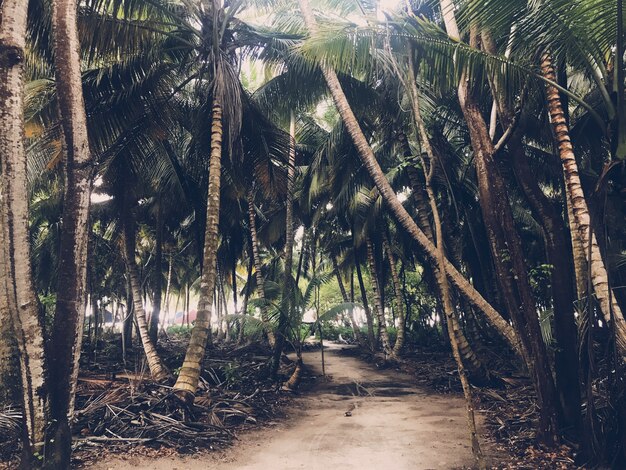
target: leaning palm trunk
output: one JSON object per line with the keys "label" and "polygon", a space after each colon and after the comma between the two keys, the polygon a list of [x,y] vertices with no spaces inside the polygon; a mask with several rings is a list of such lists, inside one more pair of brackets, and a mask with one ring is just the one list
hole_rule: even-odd
{"label": "leaning palm trunk", "polygon": [[[327,66],[322,66],[322,71],[336,106],[340,115],[365,167],[372,178],[384,201],[391,211],[398,222],[418,244],[431,262],[436,263],[437,257],[436,247],[428,239],[398,200],[395,192],[388,181],[377,160],[349,104],[337,77],[336,72]],[[517,354],[521,355],[519,339],[510,324],[492,307],[457,269],[446,258],[445,263],[446,273],[450,280],[475,308],[483,312],[491,324]],[[317,24],[308,0],[298,0],[307,28],[312,32],[317,31]]]}
{"label": "leaning palm trunk", "polygon": [[367,249],[367,255],[372,285],[372,290],[374,294],[375,304],[375,309],[377,316],[383,350],[384,354],[392,358],[396,358],[391,345],[386,323],[385,316],[384,307],[381,295],[380,286],[378,281],[378,277],[373,245],[369,237],[366,241]]}
{"label": "leaning palm trunk", "polygon": [[473,397],[466,370],[465,369],[457,340],[459,327],[458,320],[451,298],[448,282],[445,272],[445,252],[443,243],[442,228],[439,214],[431,187],[432,171],[426,178],[427,190],[429,194],[433,216],[436,240],[439,254],[438,266],[439,284],[441,286],[443,307],[446,318],[450,341],[454,357],[457,364],[458,371],[463,390],[466,403],[468,427],[473,454],[477,464],[480,469],[486,469],[478,438],[474,412]]}
{"label": "leaning palm trunk", "polygon": [[161,360],[149,334],[149,329],[141,294],[141,286],[137,264],[135,258],[135,231],[131,220],[128,216],[124,222],[124,244],[125,248],[124,252],[127,271],[132,292],[134,312],[147,363],[152,377],[156,382],[162,382],[171,377],[169,372]]}
{"label": "leaning palm trunk", "polygon": [[405,305],[400,282],[391,248],[386,236],[383,237],[383,249],[386,254],[390,266],[391,278],[394,290],[394,296],[396,305],[398,321],[396,341],[393,348],[393,354],[398,357],[404,345],[405,333]]}
{"label": "leaning palm trunk", "polygon": [[[442,164],[435,153],[422,116],[420,106],[420,96],[415,79],[415,68],[413,62],[412,51],[409,52],[408,73],[406,88],[409,96],[416,128],[416,132],[429,160],[420,155],[423,170],[427,198],[434,221],[441,221],[432,184],[434,174],[435,164]],[[459,324],[458,314],[453,304],[450,300],[450,306],[454,310],[451,316],[446,315],[446,323],[449,335],[454,335],[454,341],[462,360],[468,367],[473,378],[481,380],[487,376],[485,369],[469,343]],[[450,295],[449,288],[446,278],[441,275],[438,261],[433,268],[437,290],[441,297],[445,315],[445,296]],[[422,198],[418,198],[418,202],[423,204],[419,208],[424,215],[427,211]],[[433,237],[433,232],[426,217],[425,223],[429,230],[424,233]],[[443,252],[445,259],[445,247],[437,242],[438,253]],[[435,227],[436,231],[441,231],[441,227]],[[420,187],[417,192],[421,193]],[[401,76],[399,69],[397,73]],[[441,283],[442,278],[445,284]]]}
{"label": "leaning palm trunk", "polygon": [[24,120],[23,116],[24,96],[24,69],[26,22],[28,2],[17,0],[4,0],[0,5],[0,146],[1,169],[0,254],[4,260],[4,269],[0,278],[0,289],[10,316],[18,352],[21,376],[21,398],[23,409],[23,463],[26,467],[33,461],[35,453],[39,452],[43,442],[47,416],[47,400],[45,379],[47,371],[44,349],[44,333],[32,279],[28,225],[28,199],[26,157],[24,145]]}
{"label": "leaning palm trunk", "polygon": [[211,150],[209,168],[209,179],[207,209],[202,273],[196,321],[194,325],[184,361],[174,388],[179,391],[184,399],[189,402],[193,402],[199,379],[207,342],[210,334],[210,321],[214,290],[216,279],[216,269],[218,241],[218,231],[220,207],[221,161],[223,132],[221,103],[214,97],[211,133]]}
{"label": "leaning palm trunk", "polygon": [[[577,233],[582,243],[585,254],[592,254],[587,261],[589,265],[590,279],[598,304],[606,322],[614,325],[617,347],[622,358],[626,358],[626,322],[622,312],[615,298],[610,289],[607,269],[595,235],[591,229],[591,221],[589,211],[580,179],[578,168],[569,133],[569,128],[567,124],[558,89],[554,86],[548,83],[546,87],[548,110],[555,137],[559,155],[562,164],[572,215],[569,221],[573,238]],[[555,84],[556,78],[550,55],[546,54],[542,58],[541,69],[543,77]]]}
{"label": "leaning palm trunk", "polygon": [[[250,233],[253,255],[257,288],[257,294],[260,300],[265,300],[265,295],[264,278],[262,272],[262,265],[260,257],[259,249],[258,234],[256,224],[256,215],[254,205],[254,200],[252,190],[251,188],[248,193],[248,209]],[[268,308],[266,303],[262,302],[260,307],[261,313],[261,319],[265,329],[270,347],[275,347],[275,336],[269,325],[269,321]]]}
{"label": "leaning palm trunk", "polygon": [[89,237],[89,215],[92,184],[91,155],[87,130],[87,120],[83,98],[77,23],[78,0],[54,0],[52,14],[54,49],[54,59],[57,94],[64,141],[66,179],[63,207],[56,305],[50,348],[49,360],[50,380],[50,410],[53,424],[48,433],[46,465],[51,468],[65,468],[69,466],[71,450],[71,437],[68,419],[78,373],[84,314],[86,306],[87,248]]}

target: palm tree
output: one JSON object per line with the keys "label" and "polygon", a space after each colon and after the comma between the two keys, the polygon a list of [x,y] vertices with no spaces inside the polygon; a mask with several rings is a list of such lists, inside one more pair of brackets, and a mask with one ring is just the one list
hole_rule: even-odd
{"label": "palm tree", "polygon": [[0,192],[1,211],[0,217],[3,274],[0,286],[1,303],[9,313],[19,353],[21,384],[21,400],[24,426],[23,459],[25,466],[31,465],[41,452],[48,415],[48,398],[45,393],[46,385],[47,363],[44,352],[44,333],[38,309],[38,301],[33,287],[28,229],[28,203],[26,155],[24,145],[24,69],[27,4],[19,1],[4,1],[0,7],[0,149],[2,170]]}
{"label": "palm tree", "polygon": [[[334,101],[348,132],[353,140],[365,167],[372,178],[385,203],[396,218],[399,224],[405,229],[424,251],[428,258],[434,262],[437,258],[435,247],[426,237],[399,201],[381,169],[371,148],[348,102],[334,70],[327,66],[322,66],[322,71]],[[483,312],[495,328],[506,340],[514,351],[520,352],[518,338],[511,327],[484,299],[456,269],[451,263],[446,262],[446,271],[451,281],[467,299],[470,303]],[[308,0],[298,0],[308,30],[312,33],[317,32],[317,24]]]}
{"label": "palm tree", "polygon": [[79,56],[80,47],[77,28],[77,0],[60,0],[53,2],[52,15],[55,60],[56,85],[64,142],[65,157],[64,161],[66,174],[62,236],[61,235],[56,307],[49,352],[50,394],[50,413],[54,429],[48,432],[49,440],[46,446],[46,464],[53,468],[64,468],[69,466],[71,451],[71,439],[68,417],[69,408],[77,377],[81,346],[83,321],[86,304],[87,256],[87,246],[89,238],[89,211],[93,172],[90,165],[92,159],[87,129],[87,121],[82,90],[81,63]]}

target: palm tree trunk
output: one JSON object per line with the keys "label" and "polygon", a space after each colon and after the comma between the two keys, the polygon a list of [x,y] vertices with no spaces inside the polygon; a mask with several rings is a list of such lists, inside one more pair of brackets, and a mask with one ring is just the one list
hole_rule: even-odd
{"label": "palm tree trunk", "polygon": [[405,333],[405,305],[397,270],[396,268],[395,261],[391,248],[386,236],[383,234],[383,249],[386,254],[388,262],[390,266],[391,278],[394,290],[394,294],[397,312],[398,324],[396,341],[393,348],[393,354],[398,357],[404,345]]}
{"label": "palm tree trunk", "polygon": [[222,110],[220,102],[214,97],[211,133],[211,151],[209,167],[209,180],[205,235],[203,259],[203,270],[202,274],[196,321],[194,325],[184,361],[174,388],[179,391],[186,401],[193,402],[199,379],[207,342],[210,334],[210,320],[216,276],[220,203],[221,171],[222,141],[223,137],[222,116]]}
{"label": "palm tree trunk", "polygon": [[[333,271],[337,280],[338,284],[344,303],[350,302],[339,269],[336,256],[331,253],[330,256],[333,267]],[[363,345],[363,340],[361,337],[361,333],[359,328],[354,317],[354,313],[352,307],[348,313],[350,322],[354,335],[354,337],[358,344]]]}
{"label": "palm tree trunk", "polygon": [[[522,343],[522,351],[534,382],[540,409],[539,439],[548,445],[553,445],[556,439],[557,426],[556,421],[555,390],[545,344],[542,338],[536,307],[530,287],[520,239],[515,227],[505,185],[495,161],[495,148],[489,136],[489,130],[464,73],[459,81],[458,92],[459,102],[468,127],[473,150],[479,193],[479,200],[484,221],[488,235],[490,248],[497,274],[497,278],[507,309]],[[441,7],[447,32],[450,37],[458,41],[460,37],[451,0],[441,0]],[[479,36],[477,28],[473,25],[470,30],[470,46],[478,43]]]}
{"label": "palm tree trunk", "polygon": [[[440,214],[432,184],[436,164],[443,165],[435,152],[422,117],[420,106],[420,95],[415,80],[415,70],[411,51],[409,55],[407,86],[414,118],[416,134],[426,153],[428,161],[420,154],[424,176],[426,199],[430,206],[430,212],[433,216],[433,221],[440,226],[435,228],[436,236],[440,236],[443,241],[443,233],[439,234],[442,229]],[[478,380],[484,379],[487,374],[481,362],[470,345],[459,324],[458,313],[450,297],[449,305],[453,310],[451,317],[446,313],[445,296],[450,296],[450,289],[446,277],[439,272],[441,263],[438,262],[433,268],[436,280],[437,290],[442,300],[442,305],[447,319],[446,324],[448,332],[454,335],[454,342],[462,360],[469,367],[471,376]],[[438,252],[443,252],[445,260],[445,246],[437,241]],[[418,206],[421,213],[427,213],[426,208]],[[433,232],[428,223],[428,233],[433,237]]]}
{"label": "palm tree trunk", "polygon": [[171,376],[169,372],[161,360],[151,339],[149,334],[147,321],[141,293],[141,286],[138,268],[135,259],[135,241],[136,237],[134,223],[131,216],[127,214],[124,218],[124,254],[126,266],[132,292],[135,317],[138,327],[139,335],[141,339],[147,362],[152,378],[159,383],[168,380]]}
{"label": "palm tree trunk", "polygon": [[35,453],[40,452],[47,420],[48,402],[45,379],[47,374],[47,367],[44,349],[44,332],[32,279],[28,226],[28,202],[26,157],[24,145],[24,72],[27,2],[16,0],[4,0],[0,6],[0,137],[1,178],[0,248],[4,263],[4,270],[0,280],[0,287],[9,312],[19,355],[21,378],[21,400],[23,408],[23,463],[26,467],[35,461]]}
{"label": "palm tree trunk", "polygon": [[245,317],[244,317],[247,313],[250,291],[250,286],[252,278],[253,260],[254,259],[250,259],[248,266],[245,289],[244,290],[244,296],[242,308],[241,313],[242,317],[240,320],[240,328],[238,336],[238,344],[242,344],[244,339],[245,333]]}
{"label": "palm tree trunk", "polygon": [[[248,192],[248,209],[250,232],[253,255],[257,288],[257,294],[260,300],[265,300],[265,294],[264,279],[262,271],[262,265],[260,257],[258,237],[256,222],[256,214],[254,204],[254,198],[252,190],[251,188]],[[269,322],[268,309],[266,303],[262,302],[260,310],[261,310],[261,319],[265,329],[270,347],[275,347],[275,337],[273,332],[270,327]]]}
{"label": "palm tree trunk", "polygon": [[[430,242],[398,200],[395,192],[386,178],[349,104],[340,84],[335,71],[326,66],[322,66],[322,71],[336,106],[347,130],[353,141],[361,159],[386,204],[399,223],[417,243],[431,261],[435,263],[437,259],[436,247]],[[518,337],[513,329],[502,317],[473,287],[456,269],[449,261],[445,260],[447,274],[451,281],[475,308],[484,313],[488,320],[516,353],[520,354],[520,345]],[[308,0],[299,0],[300,7],[308,30],[314,33],[317,29],[317,24]]]}
{"label": "palm tree trunk", "polygon": [[52,15],[56,85],[64,142],[66,180],[62,216],[63,224],[61,233],[56,306],[51,338],[49,359],[50,383],[50,408],[54,428],[48,431],[49,440],[46,445],[46,465],[61,468],[69,466],[71,450],[71,437],[68,420],[69,405],[75,386],[72,379],[77,379],[82,335],[82,327],[86,303],[87,249],[89,238],[90,197],[93,183],[93,173],[91,167],[91,153],[87,130],[87,121],[82,90],[82,82],[77,23],[78,0],[54,0],[52,6]]}
{"label": "palm tree trunk", "polygon": [[363,278],[359,260],[356,256],[356,248],[355,251],[355,264],[361,297],[362,301],[367,324],[368,332],[368,339],[369,347],[372,352],[376,350],[376,342],[374,330],[373,320],[371,312],[367,298],[366,290]]}
{"label": "palm tree trunk", "polygon": [[284,347],[286,330],[295,305],[293,298],[292,273],[293,267],[294,224],[293,215],[293,207],[295,179],[296,135],[296,125],[295,114],[291,110],[289,132],[290,138],[287,179],[286,222],[284,257],[284,274],[282,298],[286,312],[282,308],[279,314],[279,318],[272,365],[271,372],[274,377],[277,372],[280,364],[280,360]]}
{"label": "palm tree trunk", "polygon": [[[606,322],[614,325],[617,347],[621,357],[626,360],[626,322],[623,314],[610,288],[607,269],[595,235],[590,229],[591,220],[589,211],[579,175],[578,168],[569,133],[569,128],[567,124],[558,89],[550,84],[546,84],[546,91],[549,115],[554,132],[556,142],[564,173],[566,190],[570,199],[572,216],[569,221],[573,238],[577,233],[582,242],[584,253],[591,253],[590,259],[586,257],[590,270],[591,284],[601,311]],[[546,54],[542,58],[541,69],[543,77],[555,83],[556,78],[550,55]]]}
{"label": "palm tree trunk", "polygon": [[384,307],[381,295],[380,294],[380,288],[378,280],[378,273],[375,260],[373,243],[368,237],[366,241],[368,262],[370,270],[370,275],[372,283],[372,289],[374,294],[375,304],[375,310],[377,314],[379,329],[380,327],[380,335],[384,354],[392,358],[395,358],[394,352],[391,346],[385,318]]}
{"label": "palm tree trunk", "polygon": [[162,198],[160,194],[157,198],[156,233],[155,250],[154,292],[153,311],[150,317],[149,332],[153,344],[157,345],[159,323],[161,312],[163,275],[162,277],[163,252],[162,248],[163,240],[163,215]]}

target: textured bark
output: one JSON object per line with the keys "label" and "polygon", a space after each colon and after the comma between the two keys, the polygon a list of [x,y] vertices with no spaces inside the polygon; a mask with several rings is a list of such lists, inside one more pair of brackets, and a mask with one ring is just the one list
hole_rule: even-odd
{"label": "textured bark", "polygon": [[271,371],[273,376],[277,373],[280,363],[280,359],[284,348],[286,331],[293,308],[294,310],[292,276],[293,262],[294,226],[293,209],[295,178],[296,142],[296,121],[294,112],[291,110],[289,131],[290,139],[288,163],[287,180],[286,217],[284,256],[284,273],[282,295],[283,301],[286,299],[285,307],[287,311],[280,310],[279,315],[277,333],[275,340],[275,347]]}
{"label": "textured bark", "polygon": [[[495,148],[489,136],[488,128],[470,88],[467,78],[464,73],[459,80],[458,97],[463,114],[468,127],[473,150],[481,210],[488,235],[490,249],[496,270],[498,283],[506,306],[522,345],[522,351],[531,374],[537,394],[540,410],[539,438],[546,444],[551,445],[555,442],[557,428],[556,421],[555,390],[545,345],[542,338],[536,308],[530,287],[520,239],[515,227],[505,185],[494,158]],[[453,8],[449,0],[441,0],[441,6],[448,35],[454,40],[460,39]],[[478,31],[472,26],[470,33],[470,45],[476,47],[478,40]]]}
{"label": "textured bark", "polygon": [[223,131],[222,122],[222,108],[218,100],[214,98],[211,131],[211,150],[209,168],[209,180],[205,235],[203,258],[203,265],[196,321],[194,325],[184,361],[174,388],[179,391],[182,397],[189,402],[193,402],[199,379],[207,342],[210,334],[210,320],[216,276],[216,269],[220,205],[221,165]]}
{"label": "textured bark", "polygon": [[[617,348],[622,359],[626,359],[626,321],[613,293],[610,289],[607,269],[595,235],[590,229],[591,220],[589,211],[580,179],[576,160],[569,133],[569,129],[565,116],[558,89],[554,85],[546,84],[546,93],[548,105],[548,110],[556,142],[564,173],[566,190],[569,194],[572,216],[570,220],[571,231],[579,236],[583,246],[590,269],[591,284],[601,311],[606,322],[614,325]],[[553,82],[557,80],[550,55],[545,54],[542,59],[541,68],[543,76]],[[590,251],[591,257],[587,258]]]}
{"label": "textured bark", "polygon": [[0,248],[6,269],[0,279],[0,288],[6,301],[19,353],[21,385],[21,400],[23,408],[23,465],[27,466],[35,461],[35,454],[40,452],[44,439],[44,430],[46,425],[48,400],[45,379],[48,374],[44,351],[44,333],[32,280],[28,226],[28,200],[26,158],[24,143],[24,68],[27,2],[18,0],[3,0],[0,6],[0,153],[2,170],[0,194],[2,194],[0,228],[2,235]]}
{"label": "textured bark", "polygon": [[[257,287],[257,294],[260,300],[265,300],[265,294],[264,279],[262,271],[262,265],[260,257],[258,237],[256,222],[256,214],[254,206],[254,198],[252,190],[251,188],[248,193],[248,211],[250,232],[255,272],[255,276]],[[268,308],[264,301],[260,306],[261,315],[261,319],[264,325],[269,343],[271,347],[275,347],[275,337],[273,332],[270,327],[269,323]]]}
{"label": "textured bark", "polygon": [[[398,222],[417,243],[431,262],[435,263],[437,259],[436,248],[427,238],[398,200],[395,192],[386,178],[347,100],[334,70],[323,65],[322,71],[336,106],[340,115],[365,167],[372,178],[384,201]],[[514,351],[519,352],[519,341],[514,330],[456,269],[449,261],[445,260],[447,274],[451,281],[476,309],[484,313],[494,327],[508,343]],[[307,0],[299,0],[300,7],[308,30],[314,33],[317,29],[317,25],[311,8]]]}
{"label": "textured bark", "polygon": [[163,261],[163,252],[162,248],[163,240],[163,210],[161,197],[159,194],[157,204],[156,227],[155,250],[154,292],[153,309],[150,317],[149,332],[153,344],[157,345],[158,333],[161,311],[163,283],[162,267]]}
{"label": "textured bark", "polygon": [[77,380],[84,315],[86,307],[87,251],[89,232],[90,197],[92,188],[91,154],[87,130],[87,120],[82,90],[81,64],[79,54],[80,47],[77,26],[78,0],[53,0],[52,8],[55,79],[62,128],[66,175],[62,220],[56,306],[49,355],[51,428],[48,432],[46,447],[46,466],[50,468],[65,468],[69,466],[71,451],[71,436],[68,419],[71,397],[75,390],[74,380]]}
{"label": "textured bark", "polygon": [[147,320],[141,294],[141,286],[138,269],[135,258],[135,240],[136,236],[135,232],[134,223],[130,217],[126,217],[124,224],[124,251],[126,266],[132,292],[134,312],[147,363],[152,377],[155,381],[160,382],[165,381],[171,377],[169,372],[161,360],[151,339],[149,333]]}
{"label": "textured bark", "polygon": [[368,262],[372,284],[372,289],[375,301],[375,307],[383,350],[386,356],[393,358],[395,358],[395,355],[390,343],[390,339],[388,334],[383,303],[378,280],[378,272],[374,252],[373,244],[369,238],[366,241]]}
{"label": "textured bark", "polygon": [[247,272],[246,283],[244,291],[244,295],[241,313],[242,317],[240,321],[240,328],[238,336],[238,344],[242,344],[244,339],[245,331],[245,315],[247,315],[248,304],[249,300],[250,292],[250,286],[252,278],[253,263],[253,259],[250,259]]}
{"label": "textured bark", "polygon": [[[575,276],[569,240],[560,211],[544,193],[530,167],[525,153],[523,139],[526,116],[522,116],[521,121],[511,136],[508,143],[514,173],[519,186],[529,204],[533,216],[542,227],[548,264],[552,265],[550,279],[554,316],[554,334],[556,342],[554,353],[557,391],[560,404],[562,424],[580,430],[582,426],[577,328],[574,313],[574,303],[576,295],[572,280]],[[503,94],[493,82],[492,91],[503,128],[507,129],[514,125],[514,111]],[[496,47],[487,30],[483,29],[486,42],[485,49],[492,54],[497,54]],[[509,40],[505,56],[509,57],[512,44]]]}
{"label": "textured bark", "polygon": [[367,298],[366,290],[363,279],[360,263],[356,254],[356,249],[355,251],[355,264],[361,297],[366,318],[367,325],[368,331],[368,341],[370,350],[373,351],[376,349],[376,341],[374,331],[373,320],[371,312]]}
{"label": "textured bark", "polygon": [[[7,295],[5,273],[8,272],[5,266],[4,259],[4,252],[0,250],[0,275],[2,275],[2,279],[0,279],[0,406],[5,405],[13,404],[19,401],[19,394],[20,372],[18,358],[18,351],[13,328]],[[4,239],[2,231],[0,231],[0,245],[4,245]],[[0,208],[2,203],[2,197],[0,193]],[[2,218],[0,214],[0,223],[2,223]]]}
{"label": "textured bark", "polygon": [[[418,175],[410,176],[420,196],[416,198],[419,213],[427,214],[428,210],[424,205],[428,202],[435,226],[439,223],[439,227],[435,227],[435,233],[442,231],[441,219],[432,184],[436,164],[443,165],[433,147],[422,117],[420,106],[420,95],[415,80],[415,70],[411,52],[409,56],[407,84],[407,92],[409,96],[415,124],[415,129],[418,139],[427,155],[428,161],[420,154],[424,175],[424,183],[426,195],[426,200],[424,200],[422,187]],[[451,299],[449,299],[449,304],[453,311],[451,315],[446,314],[445,296],[451,296],[449,286],[446,279],[439,273],[441,262],[437,261],[432,267],[436,283],[436,291],[440,298],[447,319],[446,323],[448,334],[452,333],[455,337],[454,342],[462,360],[468,367],[473,378],[480,381],[487,376],[486,372],[481,362],[471,347],[458,322],[458,314]],[[430,236],[430,241],[434,241],[433,232],[426,216],[421,224],[427,224],[428,230],[424,233]],[[442,241],[441,245],[437,243],[438,253],[442,252],[446,260],[445,247]],[[409,142],[405,140],[405,146]],[[443,240],[443,232],[440,239]],[[446,283],[442,285],[442,279]]]}
{"label": "textured bark", "polygon": [[402,292],[401,285],[395,263],[395,259],[391,250],[390,244],[385,236],[383,239],[383,249],[387,257],[390,268],[391,278],[394,291],[394,298],[396,306],[396,310],[398,321],[396,342],[393,347],[393,354],[398,357],[404,345],[405,335],[405,323],[406,313],[404,300]]}

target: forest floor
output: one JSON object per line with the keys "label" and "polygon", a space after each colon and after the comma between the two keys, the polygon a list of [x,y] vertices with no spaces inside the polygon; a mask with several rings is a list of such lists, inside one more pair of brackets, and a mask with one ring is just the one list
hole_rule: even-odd
{"label": "forest floor", "polygon": [[[137,456],[108,458],[90,467],[96,470],[128,470],[132,469],[179,470],[212,469],[219,470],[314,469],[438,469],[471,468],[473,460],[468,438],[465,405],[461,396],[454,394],[444,395],[416,385],[412,376],[390,369],[380,370],[376,366],[344,352],[342,346],[330,343],[325,349],[326,377],[321,376],[321,354],[319,350],[304,352],[304,360],[310,375],[318,377],[312,386],[288,405],[285,419],[242,434],[233,446],[211,453],[192,456],[144,457]],[[488,458],[491,454],[491,444],[483,442]],[[483,420],[479,417],[479,426],[483,429]]]}

